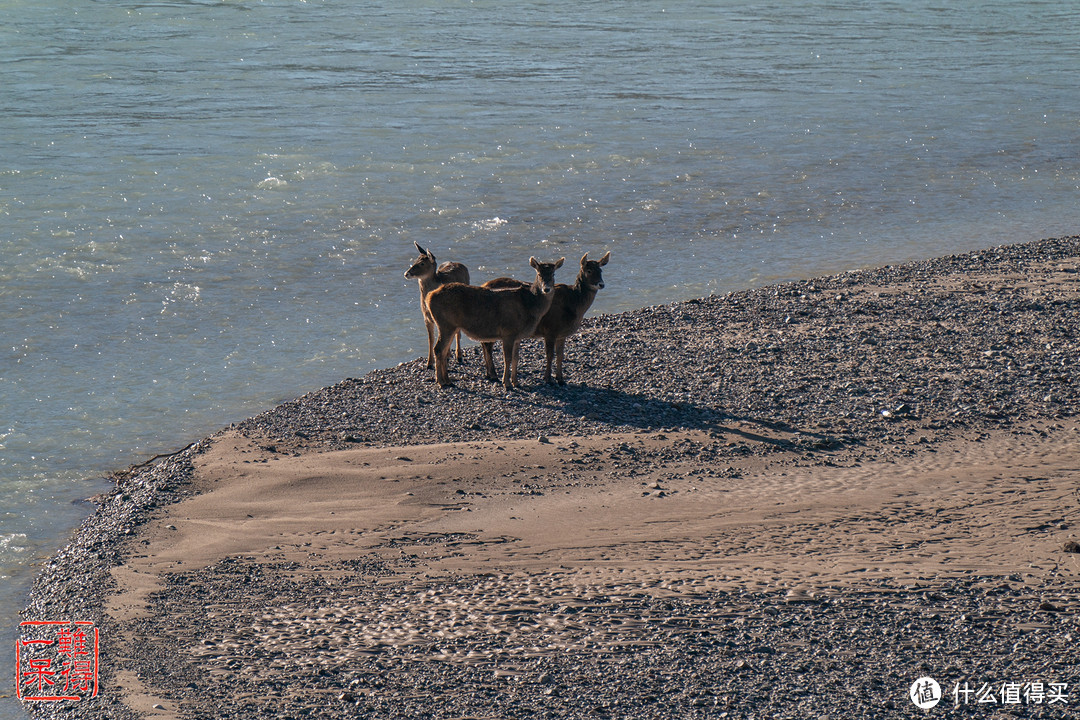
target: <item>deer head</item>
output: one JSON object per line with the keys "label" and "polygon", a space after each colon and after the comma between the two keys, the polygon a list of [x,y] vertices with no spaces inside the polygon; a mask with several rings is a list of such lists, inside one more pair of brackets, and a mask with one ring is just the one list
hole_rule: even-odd
{"label": "deer head", "polygon": [[584,289],[595,291],[604,288],[601,267],[606,265],[609,259],[610,252],[608,252],[598,261],[592,261],[588,260],[588,254],[583,255],[580,262],[580,268],[577,280],[578,285]]}
{"label": "deer head", "polygon": [[437,262],[434,255],[420,246],[415,241],[413,242],[420,254],[419,256],[405,273],[405,278],[421,278],[433,276],[437,268]]}
{"label": "deer head", "polygon": [[553,263],[544,263],[539,261],[534,257],[530,257],[530,265],[537,271],[537,277],[534,285],[538,285],[542,294],[548,294],[552,292],[554,288],[554,272],[563,265],[565,258],[561,258]]}

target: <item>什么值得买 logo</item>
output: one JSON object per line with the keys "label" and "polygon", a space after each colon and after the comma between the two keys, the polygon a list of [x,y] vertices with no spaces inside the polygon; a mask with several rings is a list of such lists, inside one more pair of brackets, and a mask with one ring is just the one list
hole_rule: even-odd
{"label": "\u4ec0\u4e48\u503c\u5f97\u4e70 logo", "polygon": [[[997,683],[984,682],[972,684],[969,680],[961,680],[954,684],[950,693],[953,707],[972,705],[996,705],[1001,707],[1024,705],[1068,705],[1068,682],[1046,682],[1039,680],[1009,681]],[[931,677],[925,676],[917,679],[909,688],[909,696],[914,705],[922,709],[929,709],[938,705],[945,697],[939,684]]]}

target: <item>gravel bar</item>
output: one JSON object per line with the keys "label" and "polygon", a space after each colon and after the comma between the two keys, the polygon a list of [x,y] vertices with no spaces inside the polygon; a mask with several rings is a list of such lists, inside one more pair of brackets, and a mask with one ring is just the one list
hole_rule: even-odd
{"label": "gravel bar", "polygon": [[[182,637],[166,634],[170,604],[192,599],[188,575],[177,575],[153,601],[156,617],[135,621],[136,647],[116,647],[122,629],[102,611],[114,567],[132,551],[125,541],[158,510],[191,494],[193,460],[214,438],[207,438],[170,457],[116,475],[116,484],[64,548],[42,566],[23,616],[28,619],[74,617],[92,620],[102,629],[103,691],[96,699],[73,703],[28,703],[31,716],[45,718],[137,718],[109,689],[117,671],[106,660],[119,655],[155,692],[183,704],[185,717],[576,718],[916,718],[944,712],[951,717],[1071,718],[1080,704],[1077,616],[1065,610],[1076,591],[1076,573],[1063,571],[1035,590],[1015,577],[967,577],[902,584],[882,582],[806,598],[750,589],[670,598],[598,594],[561,613],[578,614],[582,637],[575,649],[552,656],[516,656],[495,637],[476,663],[441,662],[430,648],[392,648],[337,668],[328,662],[299,665],[291,678],[239,671],[274,662],[270,657],[240,657],[220,675],[180,660]],[[783,432],[775,446],[726,443],[684,449],[709,464],[745,452],[795,451],[811,462],[827,462],[827,453],[906,456],[948,439],[993,431],[1047,432],[1074,419],[1080,409],[1076,365],[1080,352],[1080,236],[1052,239],[748,290],[588,319],[567,345],[567,387],[543,385],[540,343],[529,343],[522,353],[522,389],[511,393],[483,379],[478,347],[450,369],[456,387],[439,390],[421,358],[313,392],[228,428],[295,451],[501,439],[712,429],[740,420]],[[236,558],[196,572],[208,595],[206,625],[256,622],[259,606],[342,596],[388,603],[397,589],[370,581],[395,569],[361,557],[315,584],[290,582],[288,568]],[[1068,684],[1068,701],[964,703],[954,709],[951,695],[930,713],[917,709],[906,696],[913,677],[937,671],[980,685],[1037,680]],[[480,578],[444,582],[443,592],[467,592]],[[594,632],[615,622],[636,630]]]}

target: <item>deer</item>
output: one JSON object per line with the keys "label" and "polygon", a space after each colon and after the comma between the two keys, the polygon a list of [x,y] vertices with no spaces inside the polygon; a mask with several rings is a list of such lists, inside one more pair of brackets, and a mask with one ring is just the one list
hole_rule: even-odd
{"label": "deer", "polygon": [[[427,370],[434,367],[435,322],[427,308],[426,298],[434,290],[448,283],[470,283],[469,271],[465,265],[455,262],[447,262],[438,267],[435,255],[413,242],[419,252],[419,256],[404,274],[406,279],[417,278],[420,290],[422,311],[426,328],[428,341]],[[463,355],[460,344],[460,332],[456,337],[457,341],[456,358],[458,362],[463,362]]]}
{"label": "deer", "polygon": [[521,339],[532,335],[537,325],[550,307],[554,291],[554,272],[563,265],[565,258],[549,263],[541,262],[531,256],[530,265],[536,272],[536,277],[530,285],[504,290],[497,290],[460,283],[450,283],[434,290],[427,297],[427,307],[439,330],[439,337],[435,347],[436,380],[441,387],[450,387],[447,365],[450,346],[455,333],[463,332],[472,339],[482,342],[502,341],[504,354],[503,385],[506,391],[518,386],[518,349]]}
{"label": "deer", "polygon": [[[588,260],[588,253],[582,256],[578,275],[573,286],[556,284],[550,308],[537,325],[532,335],[545,341],[546,360],[545,383],[566,385],[563,369],[565,340],[577,332],[587,311],[592,304],[598,291],[604,287],[601,268],[608,263],[611,252],[607,252],[599,261]],[[482,287],[499,290],[523,286],[523,281],[502,277],[487,281]],[[482,344],[485,367],[485,376],[492,381],[496,379],[492,356],[493,342],[486,342]],[[554,382],[552,376],[552,358],[556,358],[556,372]]]}

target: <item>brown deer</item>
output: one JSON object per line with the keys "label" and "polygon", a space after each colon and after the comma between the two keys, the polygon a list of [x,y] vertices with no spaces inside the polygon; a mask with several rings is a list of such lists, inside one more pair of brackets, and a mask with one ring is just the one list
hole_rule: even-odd
{"label": "brown deer", "polygon": [[[555,381],[560,385],[566,385],[563,370],[565,340],[579,329],[585,314],[593,302],[598,291],[604,287],[601,267],[606,265],[610,256],[610,251],[597,261],[588,260],[587,252],[581,259],[579,272],[574,285],[556,284],[550,308],[538,324],[532,336],[544,339],[546,354],[545,382],[552,384],[552,359],[557,356]],[[492,356],[493,342],[486,342],[482,344],[485,367],[485,374],[488,379],[496,380]],[[525,283],[509,278],[497,278],[484,283],[484,288],[501,289],[520,287]]]}
{"label": "brown deer", "polygon": [[[468,284],[470,280],[469,271],[465,265],[455,262],[447,262],[439,267],[434,255],[413,241],[420,254],[418,258],[405,273],[405,278],[417,278],[420,290],[422,311],[427,332],[428,342],[427,368],[430,369],[434,366],[435,322],[427,308],[426,299],[431,292],[448,283],[461,283]],[[460,345],[460,332],[456,335],[457,342],[456,359],[460,362],[464,359]]]}
{"label": "brown deer", "polygon": [[518,348],[521,339],[531,335],[551,304],[554,286],[554,271],[564,264],[565,257],[551,263],[542,263],[530,257],[530,264],[536,271],[536,277],[531,285],[505,290],[496,290],[457,283],[451,283],[435,290],[427,298],[428,310],[440,330],[435,349],[436,380],[442,388],[450,385],[447,367],[450,344],[455,333],[461,331],[475,340],[486,342],[502,341],[504,353],[503,386],[508,390],[517,386]]}

